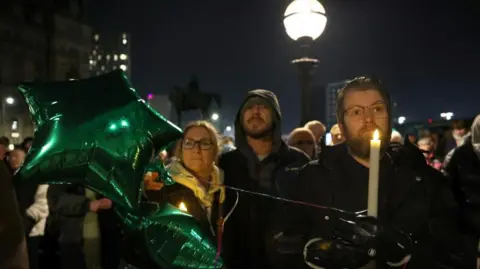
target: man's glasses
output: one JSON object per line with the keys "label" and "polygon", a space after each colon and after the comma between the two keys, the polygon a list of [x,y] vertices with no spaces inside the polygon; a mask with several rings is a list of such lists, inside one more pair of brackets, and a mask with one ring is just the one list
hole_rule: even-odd
{"label": "man's glasses", "polygon": [[212,148],[213,146],[213,141],[210,139],[193,140],[189,139],[184,139],[182,145],[183,148],[186,149],[192,149],[196,147],[197,144],[201,150],[208,150]]}
{"label": "man's glasses", "polygon": [[344,111],[345,115],[350,118],[356,120],[360,120],[364,118],[365,114],[369,111],[371,116],[375,118],[381,118],[388,117],[387,109],[385,104],[380,103],[370,106],[356,106],[349,108]]}

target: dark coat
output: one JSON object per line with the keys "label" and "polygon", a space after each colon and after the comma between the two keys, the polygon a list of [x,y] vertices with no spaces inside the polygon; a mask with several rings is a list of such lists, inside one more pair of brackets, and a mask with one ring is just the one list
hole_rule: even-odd
{"label": "dark coat", "polygon": [[458,202],[463,213],[462,216],[467,217],[466,219],[462,219],[463,222],[462,227],[462,232],[468,235],[468,245],[472,247],[471,251],[477,251],[477,243],[480,238],[480,159],[474,151],[471,141],[467,141],[465,144],[455,149],[452,156],[445,169],[446,173],[452,178],[452,189],[455,195],[456,202]]}
{"label": "dark coat", "polygon": [[4,161],[0,161],[0,233],[0,268],[5,269],[29,269],[28,258],[22,222],[19,211],[12,182],[13,180],[10,172]]}
{"label": "dark coat", "polygon": [[288,181],[294,180],[295,174],[290,172],[290,168],[302,166],[310,160],[303,152],[287,146],[281,139],[281,115],[279,105],[274,93],[263,90],[255,90],[248,93],[245,102],[254,97],[264,99],[270,106],[273,112],[272,151],[269,156],[260,161],[248,144],[241,123],[242,107],[239,112],[235,124],[235,133],[236,149],[222,155],[219,162],[220,168],[224,171],[225,181],[227,188],[225,208],[234,208],[230,218],[226,220],[223,242],[224,246],[223,255],[227,268],[232,269],[254,269],[259,268],[263,269],[276,268],[269,258],[273,249],[269,246],[273,237],[271,233],[274,219],[274,209],[280,204],[277,200],[263,196],[228,190],[229,186],[268,195],[275,197],[282,195],[284,186]]}
{"label": "dark coat", "polygon": [[[406,268],[434,268],[475,268],[475,262],[473,258],[463,251],[463,238],[459,232],[458,215],[458,208],[448,187],[446,178],[440,173],[427,165],[419,150],[408,148],[397,148],[384,156],[381,161],[379,195],[379,220],[410,234],[415,242],[411,260]],[[318,161],[313,161],[299,171],[299,181],[303,184],[291,198],[302,200],[314,204],[337,208],[352,212],[358,212],[367,209],[368,191],[368,169],[357,163],[349,154],[346,145],[327,147],[322,153]],[[339,218],[354,220],[352,215],[335,211],[294,206],[289,209],[289,216],[296,216],[296,228],[306,234],[305,241],[316,237],[327,238],[332,237],[332,229]],[[377,268],[390,268],[382,261],[377,261]],[[303,218],[298,218],[298,214],[303,211]],[[377,251],[382,251],[381,245]]]}

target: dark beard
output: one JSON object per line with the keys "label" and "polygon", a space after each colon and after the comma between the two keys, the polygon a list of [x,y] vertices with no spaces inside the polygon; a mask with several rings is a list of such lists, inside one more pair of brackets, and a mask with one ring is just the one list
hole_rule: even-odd
{"label": "dark beard", "polygon": [[352,154],[362,159],[368,159],[370,156],[370,140],[363,139],[362,137],[358,137],[352,138],[349,134],[345,134],[345,138],[346,138],[345,142],[347,145]]}
{"label": "dark beard", "polygon": [[246,136],[250,137],[254,139],[270,139],[272,136],[272,130],[270,129],[265,130],[261,132],[257,132],[253,133],[254,132],[249,132],[249,131],[245,129],[244,131]]}

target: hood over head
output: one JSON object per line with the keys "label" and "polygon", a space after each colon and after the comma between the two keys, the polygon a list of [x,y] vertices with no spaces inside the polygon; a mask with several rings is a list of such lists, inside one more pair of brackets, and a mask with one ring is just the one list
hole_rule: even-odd
{"label": "hood over head", "polygon": [[260,103],[264,104],[271,109],[272,115],[272,127],[271,134],[273,143],[272,152],[278,152],[283,142],[281,138],[281,115],[280,106],[277,98],[275,94],[269,90],[259,89],[254,89],[256,90],[249,91],[237,114],[235,122],[235,136],[236,144],[237,148],[245,154],[245,150],[253,151],[250,147],[247,142],[246,137],[242,123],[243,113],[248,104],[252,103]]}

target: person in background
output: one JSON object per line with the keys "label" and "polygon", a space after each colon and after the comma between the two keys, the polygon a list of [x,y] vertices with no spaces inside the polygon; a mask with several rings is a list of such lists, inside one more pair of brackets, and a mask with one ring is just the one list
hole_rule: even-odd
{"label": "person in background", "polygon": [[[461,206],[462,210],[468,212],[480,209],[480,115],[477,115],[471,127],[471,137],[465,143],[454,150],[450,159],[445,164],[445,173],[450,176],[452,180],[453,191],[457,201]],[[477,265],[480,257],[477,251],[480,237],[480,214],[472,215],[474,217],[471,221],[475,222],[477,229],[464,229],[466,237],[465,244],[472,254],[477,256]]]}
{"label": "person in background", "polygon": [[8,138],[4,137],[0,137],[0,160],[4,160],[8,152],[9,143]]}
{"label": "person in background", "polygon": [[442,162],[439,161],[434,154],[434,145],[432,140],[430,136],[427,136],[420,138],[417,143],[418,148],[422,151],[426,159],[427,164],[433,167],[439,171],[442,167]]}
{"label": "person in background", "polygon": [[447,148],[446,152],[450,153],[451,151],[452,150],[464,144],[465,139],[469,134],[468,128],[463,120],[455,120],[457,121],[453,121],[453,125],[452,126],[453,128],[451,132],[452,134],[452,138],[448,141],[447,142]]}
{"label": "person in background", "polygon": [[236,149],[235,144],[234,146],[234,141],[233,137],[228,136],[224,136],[222,139],[222,154]]}
{"label": "person in background", "polygon": [[312,159],[316,159],[317,151],[314,134],[309,130],[311,129],[303,128],[295,128],[290,134],[287,140],[287,144],[292,147],[294,147],[298,149],[303,151],[305,153]]}
{"label": "person in background", "polygon": [[[299,150],[288,146],[281,138],[281,116],[280,105],[277,98],[273,92],[261,89],[256,89],[248,93],[237,114],[235,122],[235,135],[236,149],[220,156],[219,167],[225,171],[225,184],[237,188],[274,196],[282,196],[285,190],[283,187],[285,183],[294,179],[295,173],[289,171],[294,168],[302,166],[309,161],[308,156]],[[273,250],[269,245],[271,241],[270,233],[274,220],[273,209],[279,206],[278,202],[267,197],[227,190],[225,205],[228,209],[235,207],[235,210],[226,223],[224,237],[224,260],[227,268],[232,269],[263,269],[276,268],[275,264],[283,262],[281,260],[272,258]]]}
{"label": "person in background", "polygon": [[326,128],[324,124],[319,121],[314,120],[314,121],[307,122],[304,127],[308,129],[313,133],[317,147],[317,151],[320,152],[323,146],[323,138],[326,132]]}
{"label": "person in background", "polygon": [[[215,162],[218,156],[220,148],[217,136],[217,132],[212,124],[206,121],[195,121],[187,124],[184,129],[183,136],[177,143],[175,158],[169,165],[167,169],[172,178],[176,184],[163,186],[164,185],[146,185],[148,201],[160,204],[168,203],[192,215],[203,229],[205,235],[210,237],[213,243],[218,241],[214,239],[223,228],[223,224],[219,221],[224,217],[222,209],[223,203],[225,199],[225,189],[223,186],[223,171],[216,166]],[[146,257],[142,257],[141,261],[134,257],[126,256],[126,261],[141,269],[158,268]]]}
{"label": "person in background", "polygon": [[344,142],[345,139],[338,125],[339,124],[334,124],[336,125],[333,125],[330,131],[330,132],[332,139],[332,144],[330,145],[336,145]]}
{"label": "person in background", "polygon": [[21,145],[25,150],[28,154],[28,152],[30,149],[32,145],[34,138],[32,137],[26,137],[23,141]]}
{"label": "person in background", "polygon": [[5,269],[29,269],[27,248],[26,244],[21,215],[13,186],[13,180],[12,175],[8,167],[6,162],[0,161],[0,242],[0,268]]}
{"label": "person in background", "polygon": [[392,130],[392,132],[390,142],[391,144],[394,143],[402,144],[403,143],[403,139],[401,135],[398,131],[394,130]]}
{"label": "person in background", "polygon": [[[27,245],[30,269],[35,269],[39,268],[39,261],[38,257],[41,239],[42,239],[45,232],[46,221],[49,211],[47,199],[47,191],[49,186],[45,184],[37,185],[31,184],[15,185],[20,213],[23,218],[23,225],[27,241]],[[16,146],[10,153],[7,158],[12,174],[23,164],[26,153],[24,148],[20,146]]]}

